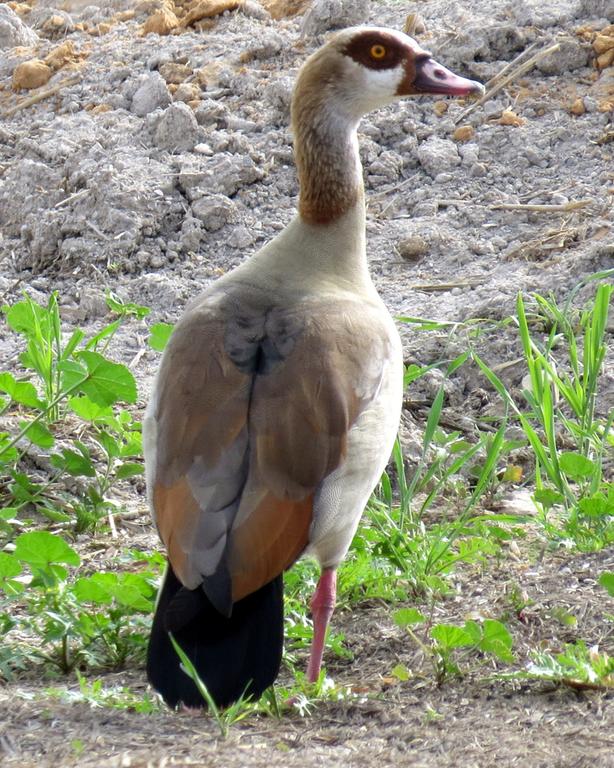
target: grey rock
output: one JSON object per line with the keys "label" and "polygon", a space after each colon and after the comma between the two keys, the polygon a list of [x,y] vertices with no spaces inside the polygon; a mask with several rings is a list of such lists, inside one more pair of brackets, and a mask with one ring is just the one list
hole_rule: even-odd
{"label": "grey rock", "polygon": [[578,18],[605,18],[610,22],[614,22],[614,2],[611,0],[581,0],[578,10],[577,15]]}
{"label": "grey rock", "polygon": [[203,225],[199,220],[190,215],[187,215],[184,220],[181,229],[181,235],[180,239],[182,250],[189,252],[194,252],[198,250],[201,241],[203,237]]}
{"label": "grey rock", "polygon": [[427,173],[433,177],[442,172],[447,171],[459,165],[461,161],[456,144],[450,140],[433,136],[420,144],[417,151],[417,155],[420,163]]}
{"label": "grey rock", "polygon": [[[35,8],[29,15],[29,21],[35,29],[40,29],[45,37],[50,38],[56,38],[75,31],[75,24],[70,14],[65,11],[53,7],[51,8]],[[62,24],[56,24],[44,26],[52,17],[56,20],[62,18]]]}
{"label": "grey rock", "polygon": [[546,28],[567,22],[575,18],[580,8],[580,0],[517,0],[510,8],[517,22],[524,26],[534,26]]}
{"label": "grey rock", "polygon": [[400,256],[405,260],[409,262],[415,263],[421,260],[429,251],[429,244],[427,240],[419,235],[411,235],[398,242],[397,249]]}
{"label": "grey rock", "polygon": [[265,20],[270,18],[270,14],[260,3],[253,0],[244,0],[241,9],[242,13],[249,17],[261,20]]}
{"label": "grey rock", "polygon": [[4,183],[0,190],[0,225],[6,228],[4,232],[13,235],[18,234],[19,222],[26,220],[33,214],[36,219],[42,210],[53,207],[64,195],[62,188],[62,174],[44,163],[25,158],[11,166],[2,178]]}
{"label": "grey rock", "polygon": [[31,46],[36,44],[39,40],[38,35],[22,22],[18,15],[8,6],[4,4],[0,6],[0,50],[4,49],[8,49],[19,46]]}
{"label": "grey rock", "polygon": [[[445,65],[459,69],[458,74],[466,74],[467,67],[473,62],[494,62],[511,60],[516,54],[524,49],[530,41],[527,31],[514,24],[495,24],[486,27],[469,25],[458,30],[454,37],[438,45],[432,46],[434,53],[440,56]],[[479,76],[479,71],[469,66],[469,73]]]}
{"label": "grey rock", "polygon": [[205,195],[192,203],[192,212],[194,217],[202,222],[205,229],[210,232],[216,231],[222,228],[225,224],[234,222],[236,219],[236,204],[226,196],[219,194],[214,194],[210,195]]}
{"label": "grey rock", "polygon": [[246,226],[236,226],[232,231],[227,241],[229,246],[238,249],[243,249],[249,247],[255,241],[252,233]]}
{"label": "grey rock", "polygon": [[486,176],[488,172],[487,166],[485,164],[478,162],[471,164],[470,171],[470,177],[477,178]]}
{"label": "grey rock", "polygon": [[158,147],[172,152],[191,151],[199,140],[199,127],[193,112],[184,102],[176,102],[166,108],[158,120],[154,131],[153,142]]}
{"label": "grey rock", "polygon": [[229,112],[227,107],[221,103],[210,99],[203,99],[194,112],[195,117],[199,125],[204,126],[216,126],[225,127]]}
{"label": "grey rock", "polygon": [[559,50],[552,53],[538,62],[537,67],[540,71],[547,75],[555,75],[573,71],[587,66],[589,59],[589,48],[584,46],[579,40],[571,38],[564,38],[557,40],[559,45]]}
{"label": "grey rock", "polygon": [[319,35],[329,30],[365,23],[368,18],[368,0],[316,0],[305,16],[301,28],[302,35],[309,36]]}
{"label": "grey rock", "polygon": [[272,30],[265,30],[262,34],[258,36],[256,43],[251,46],[242,54],[242,58],[257,60],[264,60],[277,55],[284,49],[285,45],[284,37]]}
{"label": "grey rock", "polygon": [[383,182],[394,182],[398,180],[401,171],[403,167],[403,160],[402,156],[395,152],[391,151],[385,151],[380,154],[378,158],[371,163],[368,168],[369,176],[376,176],[381,177]]}
{"label": "grey rock", "polygon": [[263,170],[259,168],[249,156],[233,155],[224,155],[208,160],[204,170],[203,186],[210,192],[219,193],[229,196],[235,194],[238,190],[263,178],[265,174]]}
{"label": "grey rock", "polygon": [[268,84],[264,94],[264,98],[269,105],[278,111],[280,120],[285,122],[289,115],[293,89],[294,87],[294,78],[289,76],[282,76]]}
{"label": "grey rock", "polygon": [[431,217],[436,215],[438,210],[438,206],[436,201],[431,200],[426,200],[416,204],[413,208],[412,212],[413,216],[420,218],[421,217]]}
{"label": "grey rock", "polygon": [[81,292],[79,299],[79,307],[83,318],[101,318],[106,316],[109,312],[105,298],[102,294],[86,291]]}
{"label": "grey rock", "polygon": [[144,116],[158,108],[163,108],[169,105],[171,100],[165,81],[158,72],[151,72],[143,77],[141,83],[132,97],[131,111],[139,116]]}

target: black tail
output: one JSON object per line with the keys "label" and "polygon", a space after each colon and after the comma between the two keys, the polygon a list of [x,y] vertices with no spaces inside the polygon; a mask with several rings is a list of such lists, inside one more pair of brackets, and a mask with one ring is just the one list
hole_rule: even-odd
{"label": "black tail", "polygon": [[231,618],[226,618],[215,609],[201,589],[187,590],[178,580],[169,565],[160,593],[153,622],[147,657],[147,674],[150,682],[169,706],[174,707],[181,702],[190,707],[202,707],[207,706],[195,684],[180,667],[180,662],[168,635],[170,631],[190,659],[217,705],[221,707],[230,705],[244,693],[257,698],[275,681],[280,667],[283,643],[283,581],[281,575],[257,591],[234,604]]}

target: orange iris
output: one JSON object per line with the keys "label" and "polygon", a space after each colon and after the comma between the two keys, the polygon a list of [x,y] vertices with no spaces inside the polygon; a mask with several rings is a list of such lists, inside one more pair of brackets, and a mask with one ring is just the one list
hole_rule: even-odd
{"label": "orange iris", "polygon": [[382,60],[386,55],[386,49],[384,45],[378,44],[374,44],[370,49],[370,56],[375,60]]}

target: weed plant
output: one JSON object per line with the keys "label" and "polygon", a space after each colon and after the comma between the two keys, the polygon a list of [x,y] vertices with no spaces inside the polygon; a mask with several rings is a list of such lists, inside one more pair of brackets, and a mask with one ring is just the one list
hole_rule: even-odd
{"label": "weed plant", "polygon": [[[382,599],[394,604],[420,601],[422,607],[397,610],[395,620],[430,660],[439,684],[460,674],[469,660],[494,659],[498,665],[513,663],[511,634],[504,624],[493,619],[456,625],[432,622],[430,607],[450,590],[450,580],[460,563],[476,567],[501,554],[500,542],[522,536],[530,518],[491,512],[496,497],[506,481],[532,483],[541,532],[551,544],[596,550],[614,541],[614,490],[611,473],[614,414],[600,412],[600,385],[605,357],[608,314],[614,287],[606,281],[614,272],[597,274],[594,298],[583,310],[574,309],[577,290],[562,306],[551,296],[518,297],[515,316],[503,324],[517,327],[525,371],[522,393],[512,392],[474,348],[481,325],[477,319],[463,325],[405,318],[428,332],[466,333],[466,351],[449,362],[407,368],[406,385],[411,385],[437,365],[448,378],[466,365],[476,365],[505,405],[501,417],[466,434],[444,427],[445,387],[439,387],[428,412],[419,462],[409,473],[398,441],[394,447],[392,471],[384,474],[338,576],[340,607],[368,599]],[[137,400],[136,383],[128,368],[107,357],[110,342],[122,323],[143,321],[149,309],[107,295],[107,305],[116,318],[94,335],[64,329],[56,293],[43,307],[27,296],[3,310],[8,327],[22,339],[21,372],[0,372],[0,541],[4,543],[0,556],[0,676],[6,678],[38,661],[56,672],[117,668],[132,660],[142,660],[163,557],[129,552],[128,565],[134,571],[85,571],[78,553],[66,538],[31,524],[32,513],[39,512],[70,536],[113,520],[117,484],[142,473],[140,425],[129,408]],[[309,562],[299,562],[286,576],[286,662],[293,674],[294,686],[268,692],[260,703],[240,701],[231,711],[213,713],[223,735],[250,711],[280,714],[279,701],[301,702],[299,708],[307,713],[318,699],[343,695],[323,675],[317,686],[306,685],[297,662],[311,640],[312,630],[306,607],[317,582],[317,568]],[[577,680],[600,685],[612,678],[611,658],[579,642],[557,654],[537,649],[526,672],[533,679]],[[129,692],[109,692],[79,676],[80,695],[105,706],[134,706]],[[522,478],[512,464],[513,451],[523,444],[534,452],[535,476]],[[173,327],[160,323],[150,327],[150,347],[163,350]],[[332,630],[326,640],[329,652],[348,657],[342,633]],[[612,572],[604,572],[599,581],[611,596],[614,590]],[[32,459],[47,466],[45,479],[32,475]],[[508,429],[519,424],[526,440],[508,440]],[[412,674],[399,666],[392,673],[401,680]],[[190,675],[189,659],[181,661]]]}
{"label": "weed plant", "polygon": [[[3,510],[0,520],[0,534],[11,535],[11,520],[17,519],[23,510],[40,512],[54,522],[72,523],[77,532],[93,528],[105,514],[111,519],[115,506],[109,495],[114,485],[142,473],[140,424],[119,403],[135,404],[137,393],[135,380],[127,366],[110,361],[105,355],[109,343],[121,325],[131,318],[141,319],[149,312],[147,308],[121,302],[111,294],[106,295],[109,309],[117,315],[116,319],[90,338],[79,328],[68,335],[63,333],[57,294],[53,293],[46,306],[39,305],[28,296],[3,310],[9,328],[22,337],[25,347],[19,357],[25,373],[17,378],[10,372],[0,372],[0,416],[18,423],[14,433],[0,431],[0,500]],[[42,483],[33,479],[26,467],[33,460],[51,466],[48,478]],[[78,479],[79,496],[62,491],[68,477]]]}

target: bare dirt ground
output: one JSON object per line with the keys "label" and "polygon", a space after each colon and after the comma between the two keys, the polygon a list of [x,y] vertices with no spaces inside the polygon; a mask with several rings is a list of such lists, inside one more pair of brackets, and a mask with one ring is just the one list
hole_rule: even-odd
{"label": "bare dirt ground", "polygon": [[[447,0],[293,3],[302,13],[284,15],[292,3],[268,2],[273,18],[255,2],[218,17],[187,23],[199,3],[161,2],[154,0],[33,0],[0,4],[0,299],[10,303],[25,289],[38,301],[58,289],[65,319],[89,331],[108,321],[104,289],[153,308],[150,320],[174,321],[192,295],[274,235],[294,214],[297,190],[288,124],[291,87],[298,67],[335,24],[369,22],[401,29],[409,13],[420,13],[419,39],[448,67],[486,83],[531,44],[536,52],[556,42],[561,47],[468,116],[469,102],[416,100],[379,111],[362,122],[360,137],[368,201],[369,255],[374,281],[394,314],[461,322],[473,318],[503,319],[512,312],[517,291],[551,291],[563,299],[585,276],[613,265],[614,237],[612,229],[614,68],[595,45],[596,36],[613,37],[614,5],[610,0]],[[353,660],[328,658],[328,671],[338,684],[362,692],[340,702],[321,702],[308,717],[253,718],[233,728],[224,742],[210,719],[171,713],[147,715],[60,701],[46,693],[50,681],[25,678],[0,688],[0,763],[17,766],[312,765],[514,766],[614,766],[614,711],[611,694],[491,680],[485,665],[469,665],[465,678],[437,687],[427,659],[392,621],[390,606],[366,603],[351,612],[340,610],[333,619],[353,654]],[[580,637],[612,653],[614,644],[605,614],[614,612],[596,583],[596,574],[614,567],[613,552],[573,556],[541,550],[530,536],[519,549],[481,569],[459,568],[455,595],[436,605],[437,621],[461,621],[474,614],[505,618],[513,632],[519,663],[537,643],[554,650]],[[450,383],[447,406],[449,418],[468,419],[497,408],[477,373],[464,369]],[[142,408],[158,359],[133,325],[119,334],[113,350],[139,380]],[[406,361],[425,364],[459,354],[463,340],[405,330]],[[478,340],[483,354],[492,366],[518,358],[514,329],[499,325]],[[127,488],[128,504],[141,516],[108,544],[108,555],[134,543],[136,525],[150,548],[156,546],[142,496]],[[0,334],[3,371],[17,366],[18,345],[2,326]],[[146,690],[141,669],[108,675],[108,684]],[[407,457],[416,455],[419,438],[415,407],[405,418]],[[600,407],[603,413],[614,406],[614,374],[610,355]],[[170,35],[143,34],[144,24],[173,23],[179,23]],[[519,621],[510,595],[521,588],[530,602]],[[389,672],[400,662],[413,672],[409,682],[394,682]],[[523,372],[513,362],[504,372],[508,385],[517,387]],[[577,616],[575,627],[552,620],[562,610]],[[17,73],[18,64],[37,58],[41,63]],[[428,379],[411,397],[430,396]],[[22,88],[33,77],[42,77],[39,89]],[[589,286],[578,293],[578,303],[592,294]]]}

